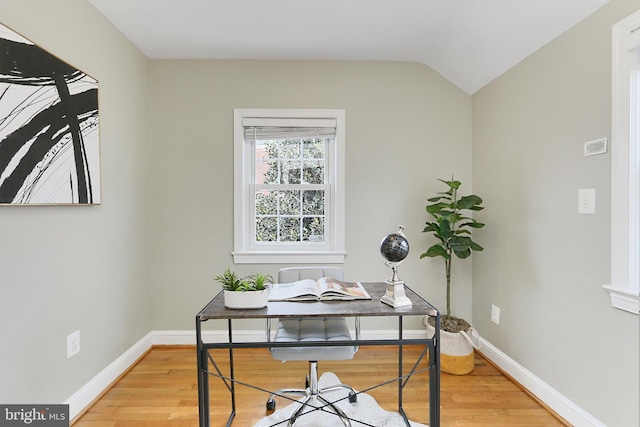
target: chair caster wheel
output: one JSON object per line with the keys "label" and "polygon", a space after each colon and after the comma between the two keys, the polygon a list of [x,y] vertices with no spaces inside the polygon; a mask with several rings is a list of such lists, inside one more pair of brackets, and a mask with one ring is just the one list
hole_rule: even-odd
{"label": "chair caster wheel", "polygon": [[356,403],[357,401],[357,394],[353,392],[349,392],[348,398],[350,403]]}
{"label": "chair caster wheel", "polygon": [[275,410],[276,406],[276,403],[274,399],[272,398],[271,398],[267,401],[266,405],[266,409],[271,412]]}

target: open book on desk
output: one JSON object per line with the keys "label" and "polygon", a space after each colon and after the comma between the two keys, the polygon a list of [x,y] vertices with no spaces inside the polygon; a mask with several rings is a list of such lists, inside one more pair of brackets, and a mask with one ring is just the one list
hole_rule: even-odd
{"label": "open book on desk", "polygon": [[307,279],[300,280],[292,283],[283,283],[275,284],[269,296],[269,301],[297,301],[346,300],[371,299],[371,297],[364,288],[360,282],[345,282],[335,279],[326,277],[317,280]]}

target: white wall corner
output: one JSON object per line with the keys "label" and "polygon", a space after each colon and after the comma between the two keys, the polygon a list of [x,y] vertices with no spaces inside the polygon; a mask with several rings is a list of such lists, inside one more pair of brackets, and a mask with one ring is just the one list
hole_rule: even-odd
{"label": "white wall corner", "polygon": [[86,384],[77,391],[63,403],[69,405],[69,414],[71,421],[80,414],[121,375],[129,369],[152,345],[154,332],[150,332],[136,343],[100,372]]}
{"label": "white wall corner", "polygon": [[583,409],[536,376],[500,350],[484,339],[481,339],[482,345],[479,351],[482,355],[492,362],[506,373],[564,419],[576,427],[606,427],[606,425],[588,413]]}

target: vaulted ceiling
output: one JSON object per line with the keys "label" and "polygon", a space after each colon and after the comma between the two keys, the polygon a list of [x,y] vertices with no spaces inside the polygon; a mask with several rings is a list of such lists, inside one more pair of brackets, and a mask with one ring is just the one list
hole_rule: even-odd
{"label": "vaulted ceiling", "polygon": [[151,59],[217,58],[224,59],[369,60],[412,61],[427,64],[470,95],[604,5],[609,0],[89,0]]}

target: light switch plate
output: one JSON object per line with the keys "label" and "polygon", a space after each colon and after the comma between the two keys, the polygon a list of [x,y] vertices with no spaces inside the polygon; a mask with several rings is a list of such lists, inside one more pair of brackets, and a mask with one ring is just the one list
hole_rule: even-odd
{"label": "light switch plate", "polygon": [[578,214],[595,214],[595,201],[596,193],[595,189],[579,189],[578,198]]}

